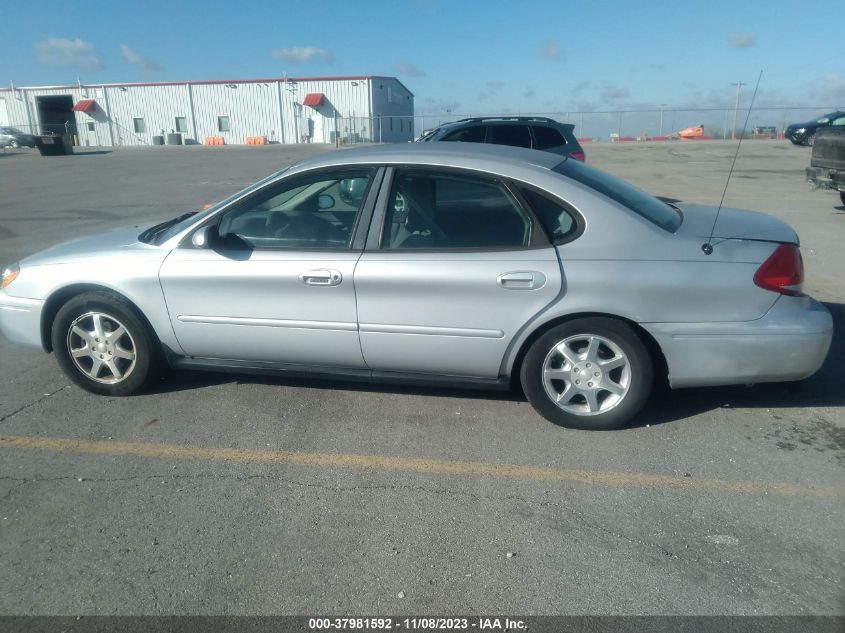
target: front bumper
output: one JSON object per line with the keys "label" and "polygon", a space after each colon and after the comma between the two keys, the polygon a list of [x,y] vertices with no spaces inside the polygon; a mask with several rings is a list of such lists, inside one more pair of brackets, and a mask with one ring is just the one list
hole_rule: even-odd
{"label": "front bumper", "polygon": [[845,171],[820,167],[810,167],[806,169],[806,176],[807,180],[814,188],[831,189],[839,191],[845,191]]}
{"label": "front bumper", "polygon": [[674,388],[789,381],[804,379],[818,371],[826,357],[833,337],[833,318],[825,307],[810,297],[781,296],[763,317],[755,321],[714,323],[661,323],[641,324],[654,338],[661,347],[668,365],[670,385]]}
{"label": "front bumper", "polygon": [[12,342],[24,346],[42,349],[41,330],[41,314],[44,303],[42,300],[20,298],[11,296],[4,291],[0,291],[0,332]]}

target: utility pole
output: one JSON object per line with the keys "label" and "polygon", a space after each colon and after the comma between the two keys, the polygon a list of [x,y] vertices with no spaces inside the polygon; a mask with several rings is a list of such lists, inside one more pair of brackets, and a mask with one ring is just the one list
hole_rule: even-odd
{"label": "utility pole", "polygon": [[659,131],[659,135],[662,136],[663,134],[663,119],[665,106],[668,104],[663,103],[665,104],[660,104],[660,116]]}
{"label": "utility pole", "polygon": [[741,88],[746,83],[740,82],[735,82],[730,85],[736,85],[736,98],[734,115],[733,120],[732,140],[736,140],[736,126],[740,100]]}

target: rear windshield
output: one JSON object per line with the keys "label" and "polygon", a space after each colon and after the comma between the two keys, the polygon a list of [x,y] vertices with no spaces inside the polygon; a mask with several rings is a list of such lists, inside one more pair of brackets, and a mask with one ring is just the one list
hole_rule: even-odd
{"label": "rear windshield", "polygon": [[675,232],[680,226],[682,222],[682,217],[679,211],[654,197],[621,180],[589,166],[579,161],[567,159],[552,169],[556,172],[583,184],[617,202],[665,230]]}

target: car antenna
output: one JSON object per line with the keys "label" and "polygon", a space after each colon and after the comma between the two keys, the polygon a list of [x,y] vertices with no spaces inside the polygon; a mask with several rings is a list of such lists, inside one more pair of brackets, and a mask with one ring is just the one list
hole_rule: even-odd
{"label": "car antenna", "polygon": [[752,97],[735,153],[717,210],[708,239],[701,247],[702,251],[707,255],[711,255],[713,251],[713,245],[712,243],[713,237],[720,213],[730,181],[739,152],[743,138],[745,134],[751,111],[752,110],[763,72],[764,71],[760,70]]}

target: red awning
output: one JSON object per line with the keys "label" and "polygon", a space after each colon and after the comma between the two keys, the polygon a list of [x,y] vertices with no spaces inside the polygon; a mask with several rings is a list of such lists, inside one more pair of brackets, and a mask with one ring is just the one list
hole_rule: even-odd
{"label": "red awning", "polygon": [[72,110],[76,112],[80,112],[91,113],[95,111],[97,107],[96,101],[92,99],[85,99],[78,102],[73,106]]}
{"label": "red awning", "polygon": [[316,107],[323,105],[324,93],[310,93],[305,96],[303,101],[303,105],[307,106]]}

